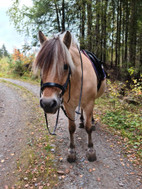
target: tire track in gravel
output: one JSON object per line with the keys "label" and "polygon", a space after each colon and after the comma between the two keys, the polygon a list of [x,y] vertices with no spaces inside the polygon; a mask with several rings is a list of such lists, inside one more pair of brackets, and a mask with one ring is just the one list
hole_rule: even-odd
{"label": "tire track in gravel", "polygon": [[[62,112],[60,115],[56,138],[55,147],[53,144],[53,148],[55,148],[56,157],[55,162],[57,165],[59,170],[62,170],[63,175],[59,175],[59,185],[55,188],[66,189],[117,189],[121,188],[128,189],[141,189],[141,175],[126,158],[122,155],[120,146],[118,146],[114,137],[114,136],[103,130],[99,124],[96,125],[96,130],[93,134],[93,140],[97,155],[97,161],[93,162],[88,162],[85,155],[87,148],[87,135],[85,130],[77,128],[75,135],[76,147],[77,157],[77,161],[71,164],[67,162],[66,158],[68,149],[69,138],[68,131],[68,126],[67,120]],[[29,84],[25,82],[17,81],[18,80],[5,79],[16,84],[22,86],[26,88],[32,92],[39,98],[39,86]],[[48,116],[49,120],[49,123],[52,128],[55,123],[55,116]]]}

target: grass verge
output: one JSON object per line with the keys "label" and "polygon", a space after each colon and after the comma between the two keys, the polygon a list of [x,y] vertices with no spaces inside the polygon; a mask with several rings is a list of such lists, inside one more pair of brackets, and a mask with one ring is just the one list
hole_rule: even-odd
{"label": "grass verge", "polygon": [[28,122],[24,124],[26,124],[26,132],[27,142],[23,147],[23,149],[21,149],[21,154],[19,159],[14,161],[18,162],[17,163],[17,169],[15,172],[15,177],[17,177],[17,182],[13,184],[15,188],[23,189],[24,188],[33,188],[37,187],[41,189],[47,189],[54,188],[57,184],[58,181],[57,172],[54,160],[55,158],[55,154],[50,150],[54,147],[52,147],[51,143],[54,143],[54,137],[48,135],[47,131],[44,126],[45,124],[43,113],[40,108],[39,105],[38,99],[30,92],[24,88],[18,85],[14,84],[10,82],[0,80],[3,82],[15,88],[20,94],[29,108],[27,108],[28,110]]}
{"label": "grass verge", "polygon": [[123,153],[126,154],[129,159],[129,160],[138,165],[142,164],[141,163],[142,158],[142,123],[142,111],[141,104],[137,105],[129,104],[124,100],[126,98],[120,98],[120,96],[118,93],[118,87],[115,82],[115,86],[111,86],[113,89],[113,91],[115,87],[117,90],[117,94],[115,93],[108,89],[109,93],[107,91],[106,94],[101,98],[96,100],[95,110],[95,114],[104,126],[110,130],[110,131],[119,136],[119,143],[123,144]]}

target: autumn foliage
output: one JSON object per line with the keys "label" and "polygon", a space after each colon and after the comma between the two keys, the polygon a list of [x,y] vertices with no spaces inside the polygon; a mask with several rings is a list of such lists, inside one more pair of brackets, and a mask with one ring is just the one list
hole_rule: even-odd
{"label": "autumn foliage", "polygon": [[12,53],[10,61],[9,64],[10,62],[10,67],[13,73],[20,76],[27,75],[31,73],[32,61],[33,63],[34,58],[34,54],[30,55],[27,56],[22,53],[21,53],[19,49],[14,49],[13,54]]}

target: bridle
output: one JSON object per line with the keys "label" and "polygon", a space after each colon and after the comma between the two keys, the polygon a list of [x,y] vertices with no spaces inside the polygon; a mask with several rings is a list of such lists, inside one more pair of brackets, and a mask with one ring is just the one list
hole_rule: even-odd
{"label": "bridle", "polygon": [[[64,108],[63,103],[63,98],[62,98],[68,87],[69,85],[69,95],[67,103],[69,102],[70,98],[70,92],[71,84],[70,80],[71,76],[71,69],[69,65],[68,68],[68,75],[66,81],[63,85],[59,85],[61,84],[51,82],[43,83],[43,82],[41,78],[40,94],[40,98],[45,88],[54,87],[59,88],[62,92],[60,94],[61,104],[57,112],[56,124],[55,125],[54,130],[55,131],[51,132],[48,125],[47,115],[45,111],[44,113],[46,122],[46,126],[48,131],[50,135],[56,135],[56,133],[55,132],[57,127],[58,121],[59,116],[60,108],[62,109],[65,115],[69,120],[74,121],[76,120],[71,119],[67,114]],[[82,72],[81,81],[81,86],[79,102],[78,107],[78,111],[76,111],[77,114],[81,114],[79,112],[81,104],[82,93],[83,85],[83,65],[81,53],[78,47],[77,45],[77,47],[80,55],[81,67]]]}
{"label": "bridle", "polygon": [[42,93],[45,88],[54,87],[59,88],[62,92],[60,94],[60,98],[63,96],[67,89],[69,83],[69,90],[70,88],[70,84],[71,70],[70,66],[67,67],[69,68],[68,71],[69,69],[68,74],[66,81],[63,85],[59,85],[61,84],[51,82],[43,83],[41,79],[41,88],[40,92],[42,95]]}

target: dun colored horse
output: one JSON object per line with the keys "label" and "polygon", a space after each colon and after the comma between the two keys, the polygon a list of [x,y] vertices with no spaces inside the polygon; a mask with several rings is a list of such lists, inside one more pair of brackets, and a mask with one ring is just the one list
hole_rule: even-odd
{"label": "dun colored horse", "polygon": [[[40,69],[41,73],[41,79],[43,83],[42,91],[42,95],[40,99],[40,104],[43,109],[45,113],[50,113],[55,114],[60,107],[61,103],[64,105],[66,113],[69,118],[68,120],[69,124],[70,142],[67,160],[70,162],[74,162],[76,160],[76,156],[74,138],[74,133],[76,129],[75,120],[75,110],[78,105],[79,101],[81,102],[81,108],[84,112],[85,117],[84,122],[85,128],[88,135],[88,144],[87,157],[90,162],[96,160],[96,155],[92,140],[92,119],[94,104],[94,100],[99,97],[104,93],[106,85],[106,80],[104,79],[101,83],[99,90],[97,88],[98,82],[96,74],[92,65],[89,59],[77,48],[77,44],[69,31],[63,33],[55,36],[51,39],[47,39],[45,35],[40,31],[39,34],[39,39],[41,44],[41,48],[37,56],[33,66],[34,70]],[[80,92],[82,89],[81,100],[80,99]]]}

